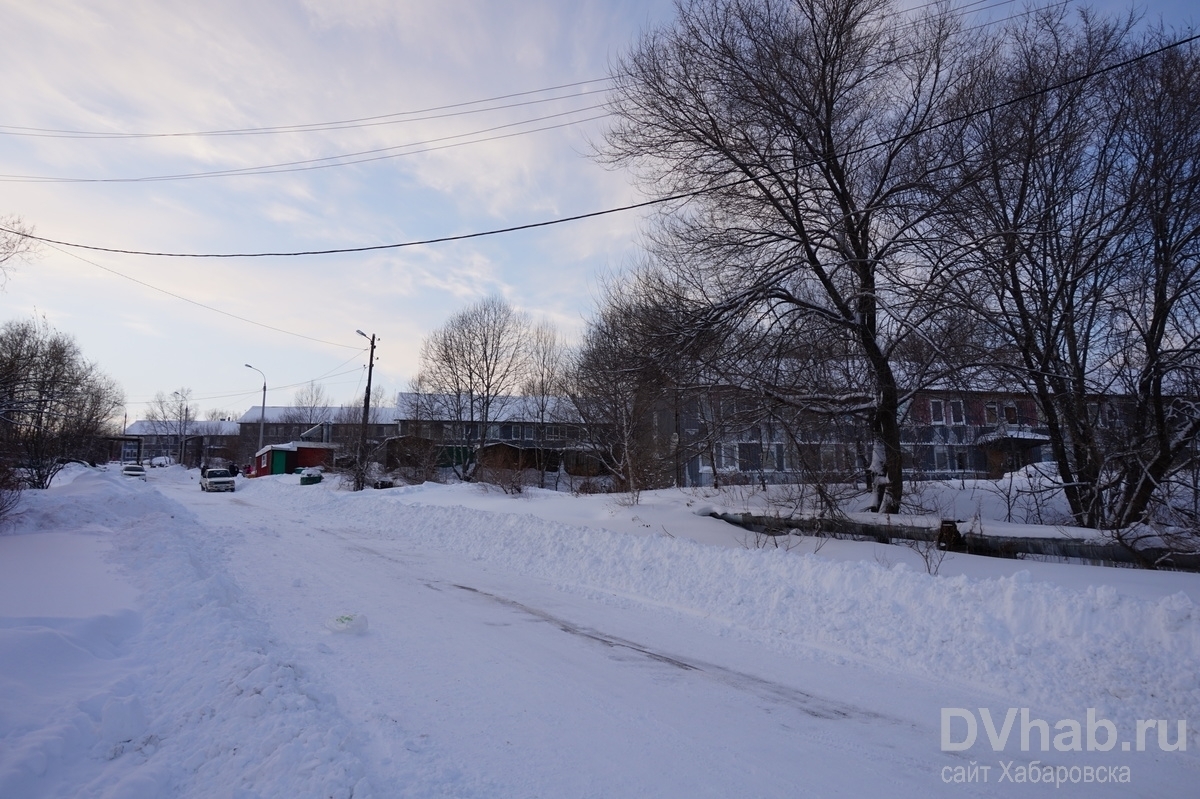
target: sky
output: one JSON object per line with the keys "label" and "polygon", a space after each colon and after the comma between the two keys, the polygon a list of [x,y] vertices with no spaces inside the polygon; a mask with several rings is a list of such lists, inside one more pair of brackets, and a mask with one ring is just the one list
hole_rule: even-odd
{"label": "sky", "polygon": [[[179,253],[292,252],[378,246],[483,232],[619,207],[646,199],[627,174],[604,167],[589,154],[604,135],[604,80],[615,58],[674,15],[671,0],[440,0],[291,0],[129,3],[118,0],[0,0],[4,42],[0,65],[0,217],[19,216],[42,238],[113,249]],[[287,405],[308,382],[321,383],[334,404],[350,402],[366,383],[367,342],[356,330],[378,337],[374,383],[390,394],[404,389],[418,369],[421,340],[457,310],[495,293],[535,320],[549,320],[571,340],[580,333],[606,278],[638,260],[646,211],[629,211],[581,221],[459,241],[348,254],[261,258],[167,258],[42,244],[35,259],[9,268],[0,297],[0,322],[38,316],[77,339],[85,355],[123,387],[128,420],[140,418],[155,395],[189,388],[194,411],[240,414],[259,403],[265,375],[268,405]],[[1192,12],[1179,0],[1150,0],[1146,13],[1182,25]],[[1000,3],[986,14],[1008,14],[1016,5]]]}

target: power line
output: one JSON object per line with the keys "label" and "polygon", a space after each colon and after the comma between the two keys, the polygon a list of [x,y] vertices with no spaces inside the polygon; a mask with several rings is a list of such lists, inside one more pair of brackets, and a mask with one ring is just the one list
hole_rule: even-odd
{"label": "power line", "polygon": [[[602,103],[465,133],[393,146],[298,161],[221,170],[124,178],[80,178],[32,175],[0,175],[0,182],[19,183],[90,183],[94,184],[156,182],[290,173],[349,166],[511,138],[570,126],[604,118],[607,113],[557,125],[544,126],[520,132],[437,146],[427,145],[602,108]],[[490,100],[470,101],[434,107],[429,109],[326,123],[179,133],[113,133],[27,128],[0,125],[0,135],[40,135],[70,138],[149,138],[260,134],[340,130],[406,122],[431,120],[569,99],[594,94],[591,90],[575,94],[431,116],[397,119],[393,117],[461,107],[502,99],[611,80],[607,78],[573,83],[545,89],[504,95]],[[985,5],[990,0],[975,0],[955,10],[955,15],[961,17],[1012,4],[1015,0],[1001,0]],[[1017,13],[999,20],[991,20],[965,30],[975,30],[1039,11],[1067,4],[1072,0],[1057,0],[1051,4]],[[930,2],[908,10],[914,12],[938,4]],[[389,152],[400,148],[409,151],[397,153]]]}
{"label": "power line", "polygon": [[[326,379],[361,373],[363,366],[355,369],[343,372],[333,373],[328,372],[319,377],[291,384],[269,387],[268,391],[272,392],[298,388]],[[249,391],[237,392],[222,394],[191,397],[190,399],[196,402],[226,399],[233,399],[241,397],[258,397],[260,393],[260,388]],[[149,405],[156,401],[152,400],[132,400],[125,402],[125,405]],[[348,381],[336,385],[350,385]],[[361,377],[355,384],[361,384]],[[359,354],[365,351],[365,347]]]}
{"label": "power line", "polygon": [[87,131],[0,125],[0,135],[41,136],[67,138],[88,138],[105,139],[128,138],[168,138],[255,135],[349,129],[401,122],[420,121],[512,108],[572,98],[596,93],[592,90],[579,93],[466,111],[411,119],[394,119],[398,117],[410,117],[420,114],[427,114],[518,97],[597,83],[607,83],[612,79],[606,77],[502,95],[478,100],[467,101],[407,111],[343,120],[287,125],[200,131],[156,133],[140,133],[101,131]]}
{"label": "power line", "polygon": [[[371,252],[460,241],[551,226],[689,199],[755,181],[757,177],[748,177],[700,189],[656,198],[637,203],[537,222],[463,234],[389,244],[296,251],[231,253],[186,253],[110,248],[51,239],[1,227],[0,231],[44,243],[94,251],[155,257],[186,258],[239,258],[294,257]],[[993,112],[1026,100],[1126,67],[1175,48],[1200,40],[1199,33],[1101,68],[1019,96],[893,137],[842,152],[839,157],[846,157],[899,142],[915,134],[928,132],[965,121],[979,115]]]}
{"label": "power line", "polygon": [[41,240],[60,253],[73,257],[109,273],[171,297],[210,311],[253,325],[276,332],[332,346],[354,349],[361,352],[362,348],[357,346],[327,341],[273,326],[237,315],[156,286],[95,262],[77,254],[64,250],[57,246],[58,242],[53,242],[46,240]]}
{"label": "power line", "polygon": [[[707,193],[710,189],[665,197],[603,210],[491,230],[397,243],[321,250],[239,253],[179,253],[111,248],[68,242],[36,236],[0,226],[0,231],[43,243],[109,253],[158,257],[187,258],[242,258],[287,257],[359,253],[403,248],[466,240],[544,227],[632,210]],[[744,180],[713,188],[724,188],[746,182]]]}
{"label": "power line", "polygon": [[423,141],[357,152],[291,162],[223,170],[130,178],[71,178],[46,176],[0,175],[0,182],[21,183],[90,183],[94,184],[119,183],[157,182],[218,177],[249,176],[287,173],[346,166],[426,153],[445,149],[495,141],[566,127],[603,118],[606,114],[563,123],[463,142],[433,146],[401,153],[391,153],[387,151],[421,146],[427,144],[475,135],[601,108],[601,104],[464,133],[451,135]]}
{"label": "power line", "polygon": [[[129,132],[65,129],[10,125],[0,125],[0,135],[70,138],[119,139],[210,137],[329,131],[389,124],[397,122],[421,121],[507,109],[567,99],[597,93],[594,89],[572,94],[423,117],[415,115],[429,114],[565,89],[611,82],[611,77],[607,76],[478,99],[371,116],[311,123],[300,123],[271,126],[190,131],[156,132]],[[978,13],[1014,3],[1016,0],[973,0],[955,9],[956,16]],[[938,5],[941,0],[932,0],[905,10],[911,13]],[[1004,19],[1031,13],[1039,9],[1031,9]],[[1068,0],[1058,0],[1047,7],[1065,4]],[[985,22],[985,25],[1005,20]]]}

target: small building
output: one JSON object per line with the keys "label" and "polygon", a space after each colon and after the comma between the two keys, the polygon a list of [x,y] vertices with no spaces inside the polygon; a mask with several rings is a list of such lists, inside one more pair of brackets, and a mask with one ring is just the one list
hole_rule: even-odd
{"label": "small building", "polygon": [[281,474],[291,474],[301,469],[313,467],[331,467],[338,446],[330,443],[310,442],[289,442],[291,443],[269,445],[258,451],[246,475],[252,477]]}

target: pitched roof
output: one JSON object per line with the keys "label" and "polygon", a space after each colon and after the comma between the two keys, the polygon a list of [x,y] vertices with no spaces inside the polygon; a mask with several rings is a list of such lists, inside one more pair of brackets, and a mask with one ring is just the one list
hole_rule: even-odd
{"label": "pitched roof", "polygon": [[[223,421],[189,420],[182,431],[185,436],[209,435],[230,436],[238,436],[240,429],[238,423],[233,421]],[[142,436],[178,436],[181,432],[179,422],[175,420],[162,421],[136,420],[125,429],[125,435]]]}

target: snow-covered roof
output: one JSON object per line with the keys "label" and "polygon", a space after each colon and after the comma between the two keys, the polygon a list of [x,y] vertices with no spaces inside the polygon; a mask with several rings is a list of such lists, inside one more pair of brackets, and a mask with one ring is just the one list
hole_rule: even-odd
{"label": "snow-covered roof", "polygon": [[1032,443],[1050,443],[1049,435],[1011,427],[996,430],[976,437],[975,444],[981,445],[1009,440],[1020,440]]}
{"label": "snow-covered roof", "polygon": [[[302,416],[313,417],[319,415],[315,412],[311,414],[307,413],[307,409],[301,409],[294,406],[266,406],[254,405],[236,420],[238,424],[258,424],[261,418],[266,423],[285,423],[294,422],[297,413],[303,411]],[[398,418],[398,409],[384,406],[370,408],[370,414],[374,424],[389,423]],[[326,420],[332,422],[341,410],[341,406],[332,406],[327,409]],[[355,418],[357,422],[361,417],[361,406],[358,406]]]}
{"label": "snow-covered roof", "polygon": [[[545,411],[539,411],[537,398],[521,396],[497,397],[491,410],[491,421],[497,423],[545,421],[549,423],[571,423],[580,421],[574,403],[567,397],[547,397]],[[438,413],[438,409],[452,407],[453,399],[450,395],[438,394],[417,394],[409,392],[399,392],[396,399],[397,419],[425,418],[437,421],[449,421],[448,415]],[[417,403],[421,403],[423,408],[419,413],[416,409]],[[438,419],[441,414],[446,418]]]}
{"label": "snow-covered roof", "polygon": [[334,450],[339,448],[339,445],[330,443],[314,442],[292,441],[293,442],[271,444],[263,447],[256,452],[256,457],[270,451],[286,451],[293,452],[303,449],[319,449]]}
{"label": "snow-covered roof", "polygon": [[[240,429],[239,424],[233,421],[220,421],[190,420],[182,431],[182,435],[191,436],[203,435],[222,436],[239,436]],[[136,420],[125,429],[125,435],[138,436],[177,436],[181,434],[180,423],[176,420],[160,421]]]}
{"label": "snow-covered roof", "polygon": [[[450,397],[446,395],[424,395],[402,392],[396,396],[396,406],[373,406],[370,411],[373,424],[389,424],[398,419],[426,418],[436,421],[448,421],[449,417],[439,419],[435,409],[448,407]],[[238,425],[256,425],[261,421],[271,424],[295,422],[299,410],[296,406],[253,405],[233,422],[193,422],[192,425],[227,425],[230,432],[211,432],[206,430],[203,434],[238,435]],[[542,418],[534,399],[529,397],[501,397],[493,407],[492,421],[496,423],[519,422],[534,422]],[[570,423],[579,421],[575,406],[568,397],[550,397],[543,418],[550,423]],[[138,421],[131,424],[127,431],[131,435],[179,434],[177,424],[173,422],[157,423]],[[329,407],[327,415],[329,421],[334,421],[341,407]],[[424,403],[424,411],[417,413],[414,404],[419,399]],[[198,426],[195,431],[187,435],[201,434]],[[354,421],[360,418],[357,412]]]}

